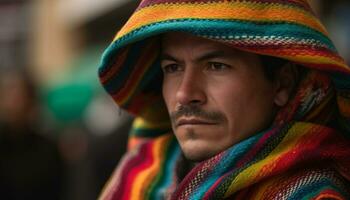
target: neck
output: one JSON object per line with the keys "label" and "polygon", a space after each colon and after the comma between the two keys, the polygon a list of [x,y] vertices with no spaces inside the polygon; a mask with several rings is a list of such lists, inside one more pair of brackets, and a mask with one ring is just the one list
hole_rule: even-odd
{"label": "neck", "polygon": [[185,178],[185,176],[199,163],[191,161],[186,158],[183,154],[181,154],[181,158],[179,160],[176,168],[176,172],[178,179],[179,183],[180,182]]}

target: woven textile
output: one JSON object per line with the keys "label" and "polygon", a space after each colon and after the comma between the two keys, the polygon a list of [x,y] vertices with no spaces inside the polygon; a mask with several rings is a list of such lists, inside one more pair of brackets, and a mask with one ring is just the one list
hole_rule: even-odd
{"label": "woven textile", "polygon": [[[136,116],[129,142],[129,150],[104,190],[101,199],[225,199],[320,199],[324,198],[349,199],[350,163],[350,69],[338,54],[325,29],[312,12],[306,0],[143,0],[124,27],[119,31],[114,40],[104,53],[99,72],[101,83],[119,106]],[[278,114],[270,129],[256,134],[208,160],[201,162],[180,182],[175,171],[179,166],[181,151],[171,131],[167,112],[161,96],[161,86],[162,74],[158,59],[160,46],[159,35],[171,31],[180,31],[226,44],[240,50],[287,59],[309,70],[302,79],[293,98]]]}

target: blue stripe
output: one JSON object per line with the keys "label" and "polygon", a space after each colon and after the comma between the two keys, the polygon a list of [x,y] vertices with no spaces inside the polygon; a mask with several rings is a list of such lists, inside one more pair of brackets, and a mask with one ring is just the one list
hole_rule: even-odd
{"label": "blue stripe", "polygon": [[224,156],[224,162],[218,162],[216,167],[215,168],[219,170],[215,170],[211,172],[213,173],[206,177],[209,177],[201,183],[201,187],[196,190],[192,194],[189,199],[194,200],[202,199],[204,195],[216,181],[231,169],[241,158],[243,156],[250,150],[251,150],[252,146],[262,137],[265,132],[262,132],[241,142],[233,146],[229,149],[226,152]]}
{"label": "blue stripe", "polygon": [[176,169],[175,171],[176,164],[181,154],[181,150],[175,138],[174,137],[169,148],[169,152],[167,155],[167,159],[164,164],[164,169],[161,180],[160,179],[150,197],[150,199],[165,199],[165,197],[167,190],[171,185],[173,183],[173,179],[176,175],[175,176]]}
{"label": "blue stripe", "polygon": [[[308,27],[296,24],[275,22],[274,24],[264,23],[256,23],[248,21],[209,20],[203,19],[182,19],[178,20],[172,20],[160,22],[144,26],[130,33],[119,39],[110,45],[103,54],[99,71],[102,73],[110,68],[114,59],[114,55],[123,47],[129,44],[134,43],[129,51],[128,56],[120,73],[104,84],[105,89],[111,94],[117,93],[124,85],[128,76],[135,66],[135,63],[142,52],[142,47],[146,41],[144,39],[152,36],[171,31],[182,31],[191,33],[196,35],[207,36],[233,36],[231,37],[239,36],[239,37],[252,35],[264,37],[265,36],[286,37],[300,39],[314,39],[326,46],[332,51],[336,52],[335,48],[330,40],[326,36],[319,32]],[[154,75],[160,76],[160,69],[157,69],[158,63],[154,63],[152,67],[147,71],[147,75],[144,76],[139,85],[144,87],[143,89],[150,87],[148,83],[150,82]],[[154,88],[150,88],[159,91],[160,87]],[[138,88],[136,89],[140,90],[143,88]],[[159,85],[160,83],[155,84]]]}
{"label": "blue stripe", "polygon": [[[116,76],[111,77],[108,81],[104,83],[104,87],[110,94],[114,94],[118,92],[121,88],[125,86],[125,83],[136,66],[135,66],[142,51],[145,41],[140,41],[142,42],[138,42],[131,46],[125,62],[123,66]],[[135,92],[142,91],[146,93],[150,93],[159,94],[161,91],[161,87],[162,73],[161,68],[159,62],[153,62],[151,67],[146,70],[145,75],[141,79]],[[128,106],[128,99],[126,104],[121,106],[125,107],[124,108]],[[114,51],[114,49],[111,50]],[[132,98],[132,96],[129,97]]]}
{"label": "blue stripe", "polygon": [[348,199],[349,197],[350,199],[350,194],[349,194],[344,191],[343,191],[338,187],[336,185],[333,181],[325,177],[321,179],[318,178],[320,177],[314,177],[315,180],[311,181],[310,179],[306,182],[304,182],[305,184],[299,186],[299,187],[294,189],[293,193],[289,194],[288,198],[286,199],[293,200],[297,200],[314,198],[316,196],[321,192],[324,190],[331,189],[336,191],[343,195]]}
{"label": "blue stripe", "polygon": [[[135,64],[138,60],[139,57],[141,53],[140,49],[141,50],[144,44],[144,42],[140,42],[142,43],[136,43],[132,45],[130,50],[124,63],[117,75],[113,77],[104,84],[104,88],[111,94],[113,94],[121,89],[121,87],[125,86],[125,82],[129,77],[130,73],[134,70]],[[106,56],[109,60],[104,59],[102,63],[103,63],[104,66],[109,66],[114,62],[113,55],[107,53]],[[117,53],[119,49],[114,46],[116,45],[111,45],[106,51],[106,52],[110,51],[112,53]]]}
{"label": "blue stripe", "polygon": [[[254,146],[267,132],[276,131],[272,129],[268,129],[261,132],[231,147],[224,156],[225,162],[219,162],[217,168],[224,170],[219,172],[214,172],[209,178],[209,179],[204,181],[203,185],[207,188],[200,192],[204,192],[202,195],[213,185],[218,178],[223,176],[223,175],[231,170],[232,166],[236,166],[236,163]],[[244,170],[257,162],[261,161],[268,156],[270,152],[274,150],[276,146],[278,146],[284,137],[288,132],[294,123],[292,121],[290,124],[286,124],[280,131],[279,129],[278,135],[272,134],[265,142],[266,148],[261,149],[257,155],[250,161],[249,161],[243,166],[239,168],[235,171],[231,171],[229,176],[224,179],[217,187],[221,189],[216,189],[214,194],[212,194],[211,199],[221,199],[225,193],[231,183],[236,176]]]}
{"label": "blue stripe", "polygon": [[211,35],[215,36],[228,35],[236,36],[249,35],[270,36],[295,37],[299,39],[315,39],[325,45],[330,49],[335,52],[336,50],[329,38],[320,32],[303,25],[283,22],[264,23],[260,22],[244,21],[215,20],[201,19],[178,19],[176,20],[170,20],[159,22],[141,27],[129,33],[116,41],[115,42],[116,48],[119,48],[129,44],[146,38],[152,36],[171,31],[183,31],[198,35]]}

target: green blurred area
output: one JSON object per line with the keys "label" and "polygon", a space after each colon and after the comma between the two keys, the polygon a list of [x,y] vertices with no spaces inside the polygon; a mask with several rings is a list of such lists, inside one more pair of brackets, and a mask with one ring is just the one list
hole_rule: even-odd
{"label": "green blurred area", "polygon": [[102,47],[97,46],[87,50],[74,60],[67,69],[70,69],[58,75],[56,79],[46,85],[43,89],[43,99],[45,104],[56,120],[60,123],[67,123],[81,120],[87,108],[96,95],[100,94],[103,90],[99,83],[97,72],[97,68],[103,49]]}

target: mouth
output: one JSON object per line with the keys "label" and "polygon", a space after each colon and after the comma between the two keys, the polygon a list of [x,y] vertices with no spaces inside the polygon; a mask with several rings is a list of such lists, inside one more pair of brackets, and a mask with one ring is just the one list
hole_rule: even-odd
{"label": "mouth", "polygon": [[191,126],[208,125],[214,125],[217,123],[213,122],[200,119],[193,119],[195,118],[188,119],[184,118],[186,119],[179,119],[176,123],[176,127],[183,126]]}

